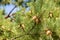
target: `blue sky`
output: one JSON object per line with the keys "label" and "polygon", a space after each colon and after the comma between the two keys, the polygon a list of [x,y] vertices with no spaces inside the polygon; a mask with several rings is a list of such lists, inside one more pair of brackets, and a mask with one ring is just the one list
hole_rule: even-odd
{"label": "blue sky", "polygon": [[[15,5],[11,4],[4,6],[4,9],[6,14],[8,15],[10,11],[14,8]],[[14,13],[18,11],[22,9],[18,7],[17,7],[11,12]],[[30,7],[26,8],[26,11],[25,12],[29,11]],[[0,9],[3,9],[3,6],[1,5],[0,4]],[[28,0],[24,0],[24,2],[28,2]]]}
{"label": "blue sky", "polygon": [[[8,4],[10,5],[7,5],[4,7],[5,11],[6,15],[7,14],[16,6],[12,4]],[[18,7],[16,8],[11,12],[14,13],[16,12],[21,9]]]}

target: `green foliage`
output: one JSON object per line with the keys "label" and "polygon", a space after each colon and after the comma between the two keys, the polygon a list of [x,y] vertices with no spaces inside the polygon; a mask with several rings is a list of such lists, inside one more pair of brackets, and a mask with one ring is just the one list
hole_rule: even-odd
{"label": "green foliage", "polygon": [[[5,19],[3,14],[2,16],[3,10],[0,10],[0,36],[1,40],[60,40],[60,6],[56,6],[59,4],[56,4],[60,1],[58,0],[59,1],[51,0],[36,0],[36,2],[34,2],[34,0],[31,1],[33,2],[27,3],[29,7],[30,6],[31,9],[29,9],[31,10],[25,13],[25,8],[21,8],[23,9],[17,12],[16,13],[14,16],[13,14],[14,18],[14,22],[10,22],[10,18],[6,19]],[[46,33],[49,32],[50,31],[50,33]]]}

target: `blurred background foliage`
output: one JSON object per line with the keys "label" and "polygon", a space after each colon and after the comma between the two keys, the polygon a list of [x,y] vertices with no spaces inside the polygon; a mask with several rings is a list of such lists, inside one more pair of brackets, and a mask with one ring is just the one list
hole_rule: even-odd
{"label": "blurred background foliage", "polygon": [[[0,40],[60,40],[60,0],[28,0],[30,1],[26,0],[27,1],[21,0],[0,0],[0,6],[2,3],[3,6],[11,4],[11,3],[17,6],[21,7],[21,10],[17,11],[14,15],[14,13],[11,15],[10,16],[14,17],[12,18],[9,17],[8,19],[5,19],[5,15],[3,15],[4,11],[5,10],[0,10]],[[26,12],[25,11],[26,7],[30,7],[30,10]],[[24,8],[22,4],[25,3],[26,5]]]}

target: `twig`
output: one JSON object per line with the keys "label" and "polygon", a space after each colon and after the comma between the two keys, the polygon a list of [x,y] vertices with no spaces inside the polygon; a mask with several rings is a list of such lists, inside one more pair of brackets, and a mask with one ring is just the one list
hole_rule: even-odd
{"label": "twig", "polygon": [[5,18],[9,18],[11,13],[12,13],[12,11],[18,6],[16,5],[9,13]]}

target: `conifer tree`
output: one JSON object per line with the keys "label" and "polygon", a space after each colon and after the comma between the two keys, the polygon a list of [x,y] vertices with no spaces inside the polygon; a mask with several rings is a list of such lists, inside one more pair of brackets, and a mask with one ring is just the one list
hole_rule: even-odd
{"label": "conifer tree", "polygon": [[[17,12],[15,13],[17,14],[13,14],[11,15],[15,18],[12,19],[15,20],[11,22],[10,19],[11,18],[5,19],[4,16],[3,14],[2,16],[3,10],[0,10],[0,40],[60,40],[60,5],[59,7],[60,3],[59,5],[59,0],[31,0],[31,1],[26,3],[30,8],[30,10],[29,11],[25,13],[25,9],[27,9],[25,7],[21,7],[22,9]],[[23,6],[18,4],[21,2],[18,0],[14,0],[17,2],[14,4],[17,4],[16,8],[18,6]],[[22,0],[21,3],[24,3],[22,1],[24,0]],[[0,3],[2,2],[1,0]],[[10,2],[10,1],[9,0],[9,2]],[[11,10],[11,12],[12,12],[12,11]]]}

